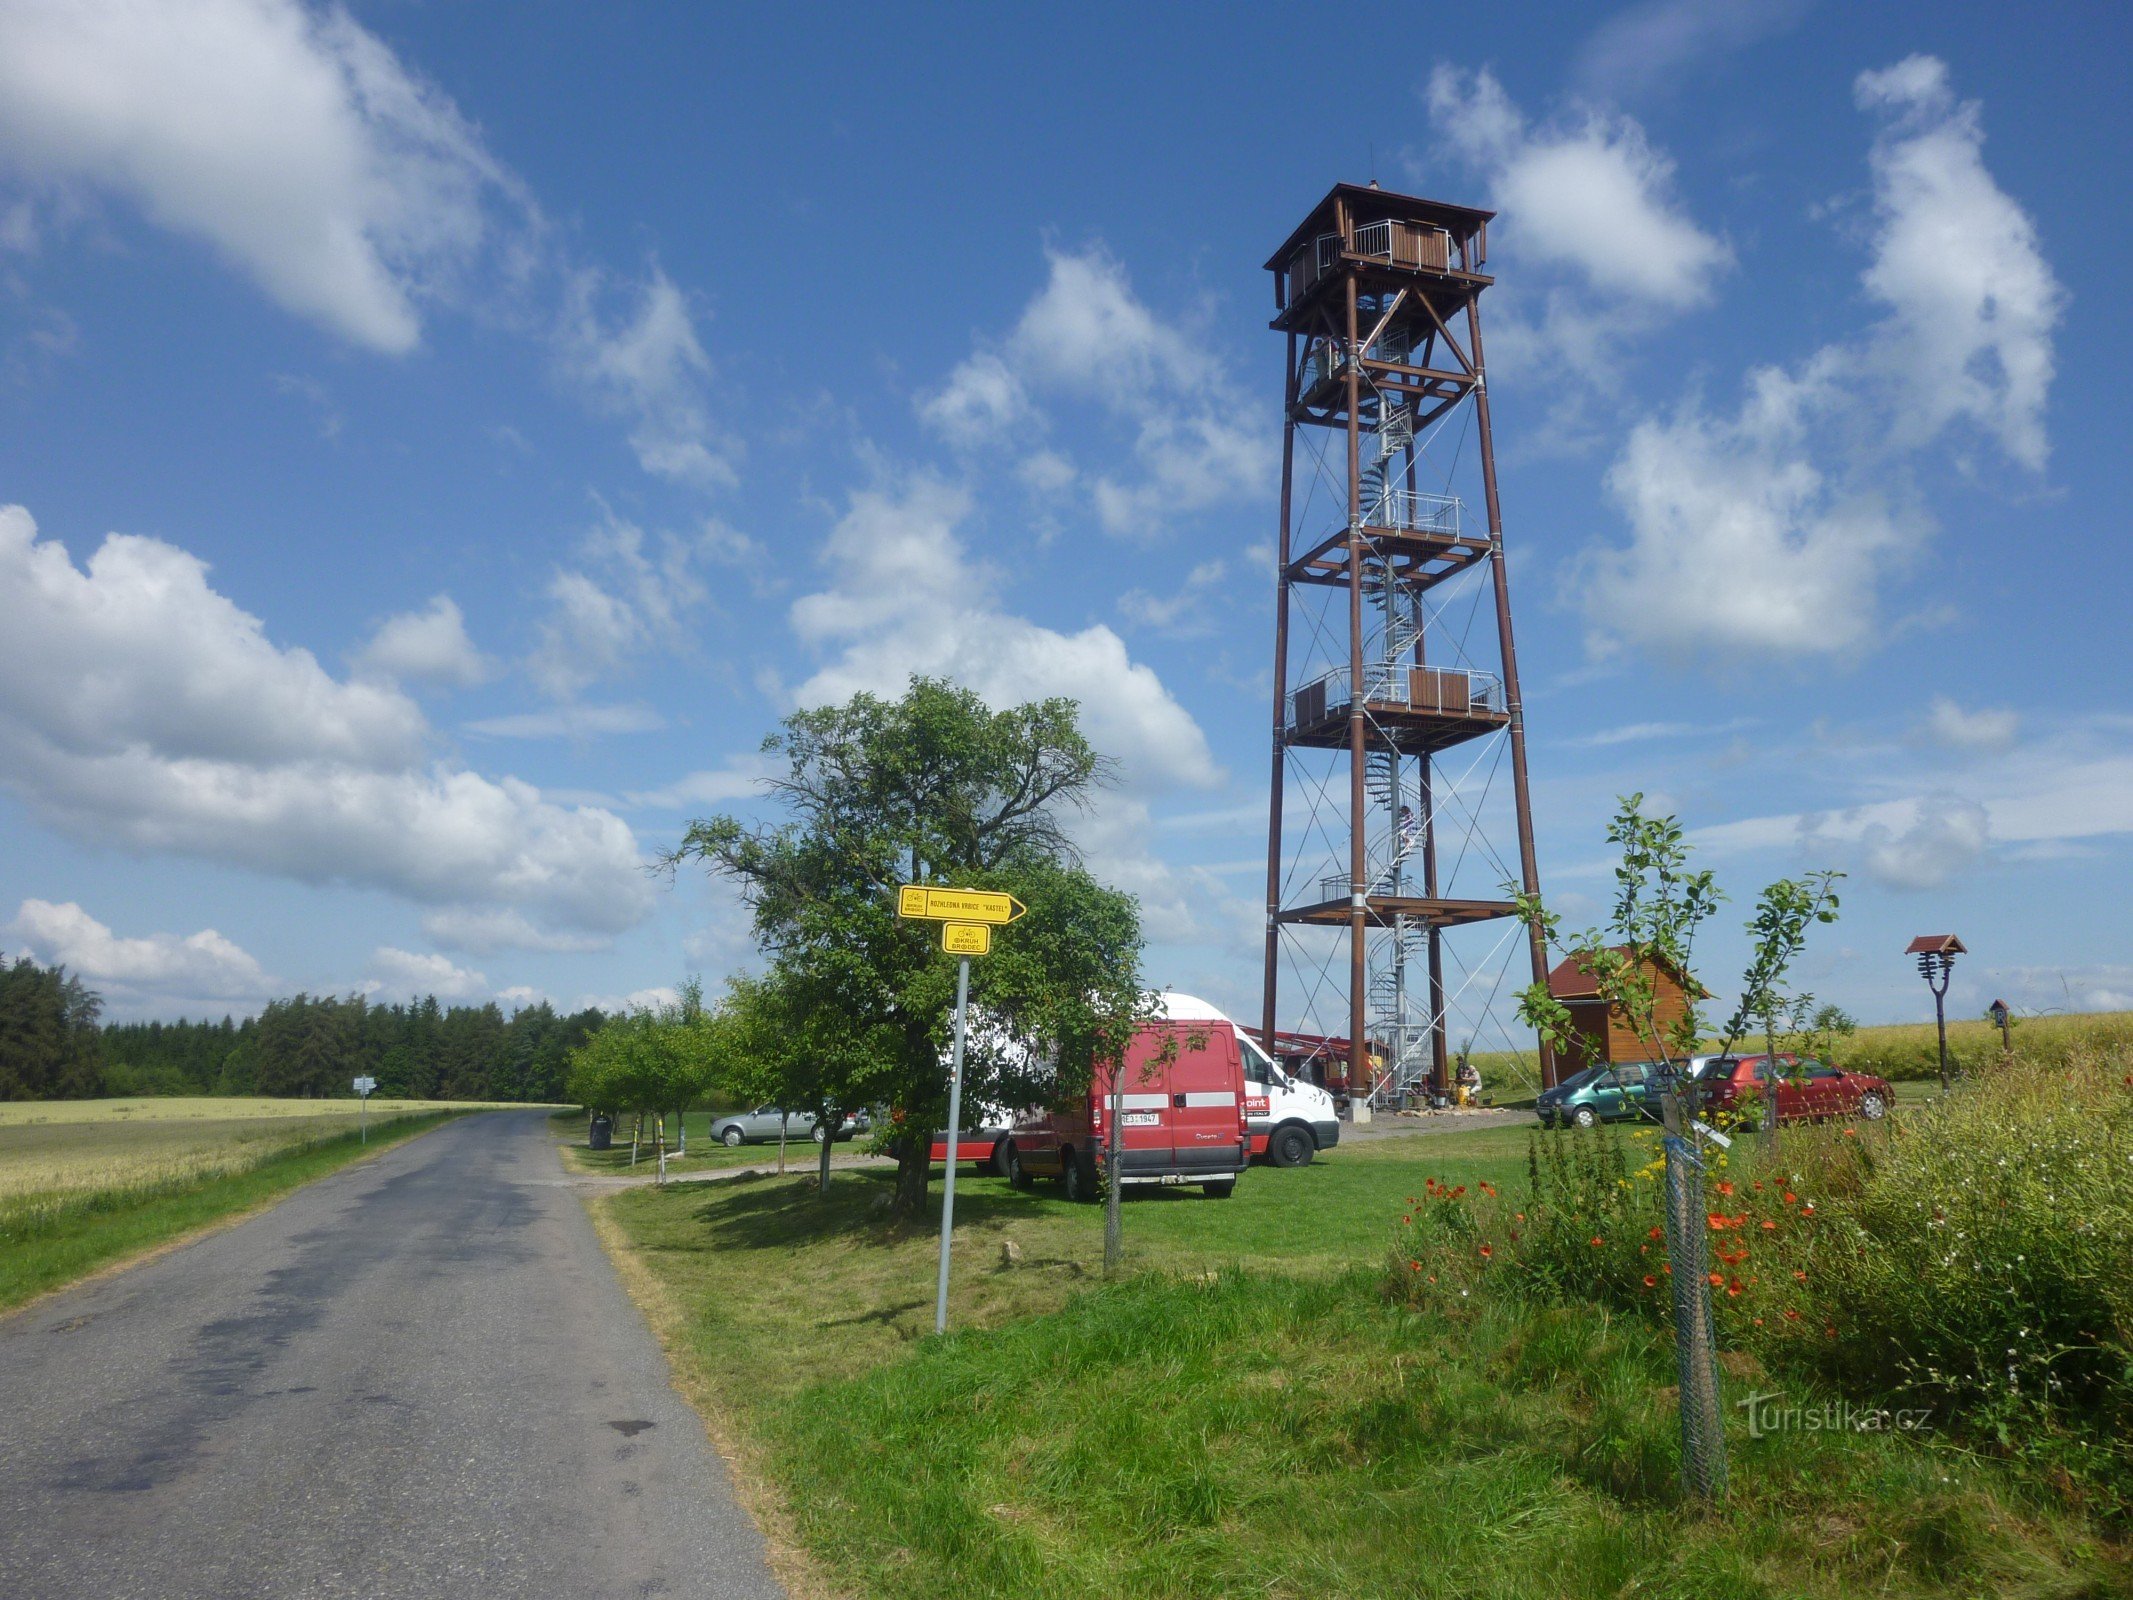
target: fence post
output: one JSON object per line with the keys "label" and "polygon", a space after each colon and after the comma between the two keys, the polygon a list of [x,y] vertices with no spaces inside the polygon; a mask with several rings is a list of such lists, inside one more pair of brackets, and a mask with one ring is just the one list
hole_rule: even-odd
{"label": "fence post", "polygon": [[1664,1138],[1667,1248],[1671,1272],[1682,1433],[1684,1487],[1691,1497],[1714,1501],[1724,1495],[1727,1475],[1713,1311],[1707,1274],[1706,1225],[1701,1162],[1687,1139],[1671,1132]]}

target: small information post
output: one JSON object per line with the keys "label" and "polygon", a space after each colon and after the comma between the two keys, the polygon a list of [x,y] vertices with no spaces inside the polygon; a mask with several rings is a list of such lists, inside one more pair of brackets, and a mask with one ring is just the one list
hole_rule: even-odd
{"label": "small information post", "polygon": [[960,890],[923,885],[908,885],[898,888],[898,916],[908,919],[942,922],[941,949],[960,957],[950,1073],[948,1123],[944,1141],[945,1175],[936,1303],[936,1333],[945,1332],[946,1326],[962,1079],[965,1050],[970,959],[991,953],[991,927],[1008,925],[1027,913],[1027,907],[1005,892]]}
{"label": "small information post", "polygon": [[353,1081],[352,1086],[359,1099],[359,1143],[367,1145],[367,1103],[369,1097],[376,1087],[376,1079],[370,1076],[358,1076]]}

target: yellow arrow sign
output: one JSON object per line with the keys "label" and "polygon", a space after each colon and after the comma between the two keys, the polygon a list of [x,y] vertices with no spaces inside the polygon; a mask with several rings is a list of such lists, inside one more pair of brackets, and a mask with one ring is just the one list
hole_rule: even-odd
{"label": "yellow arrow sign", "polygon": [[946,922],[942,926],[941,948],[946,952],[966,956],[988,955],[991,947],[991,929],[988,925]]}
{"label": "yellow arrow sign", "polygon": [[902,918],[1000,925],[1011,923],[1026,913],[1027,908],[1006,892],[949,889],[929,886],[903,886],[899,888],[898,914]]}

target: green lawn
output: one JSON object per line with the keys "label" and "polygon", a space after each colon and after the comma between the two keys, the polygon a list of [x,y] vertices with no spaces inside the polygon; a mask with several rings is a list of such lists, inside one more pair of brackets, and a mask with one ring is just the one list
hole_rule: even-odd
{"label": "green lawn", "polygon": [[1409,1136],[1346,1146],[1304,1170],[1253,1169],[1226,1202],[1188,1191],[1131,1198],[1124,1210],[1131,1276],[1100,1283],[1102,1210],[988,1179],[959,1180],[950,1338],[932,1338],[935,1230],[886,1222],[887,1173],[845,1172],[825,1202],[800,1178],[618,1194],[594,1203],[622,1239],[685,1381],[740,1459],[743,1481],[768,1483],[768,1521],[798,1541],[826,1591],[882,1596],[1453,1596],[2099,1594],[2128,1592],[2127,1566],[2088,1526],[1992,1464],[1917,1436],[1795,1434],[1736,1444],[1734,1501],[1714,1516],[1687,1512],[1678,1499],[1671,1352],[1646,1328],[1600,1312],[1491,1307],[1467,1320],[1431,1320],[1388,1306],[1379,1289],[1396,1224],[1424,1181],[1522,1186],[1528,1133],[1503,1129]]}
{"label": "green lawn", "polygon": [[[605,1151],[593,1151],[588,1144],[588,1119],[581,1110],[560,1111],[551,1119],[566,1165],[573,1171],[607,1174],[656,1171],[657,1154],[649,1118],[634,1168],[631,1159],[631,1119],[621,1119],[614,1131],[614,1143]],[[687,1113],[687,1156],[675,1155],[676,1131],[670,1121],[667,1131],[670,1142],[668,1172],[673,1175],[748,1167],[775,1169],[779,1152],[775,1142],[727,1148],[711,1136],[710,1127],[718,1113],[700,1111]],[[820,1150],[804,1135],[788,1141],[785,1157],[788,1170],[814,1170]],[[840,1156],[866,1151],[863,1138],[838,1142],[835,1152]]]}

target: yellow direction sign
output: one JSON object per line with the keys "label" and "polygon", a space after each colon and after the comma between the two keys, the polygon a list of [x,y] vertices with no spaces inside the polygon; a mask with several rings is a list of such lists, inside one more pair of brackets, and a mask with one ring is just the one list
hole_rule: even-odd
{"label": "yellow direction sign", "polygon": [[945,952],[965,956],[980,956],[989,954],[991,946],[991,929],[988,925],[947,922],[942,925],[941,947]]}
{"label": "yellow direction sign", "polygon": [[1026,913],[1028,909],[1011,895],[1004,892],[951,889],[920,885],[899,887],[898,913],[902,918],[996,925],[1010,924]]}

